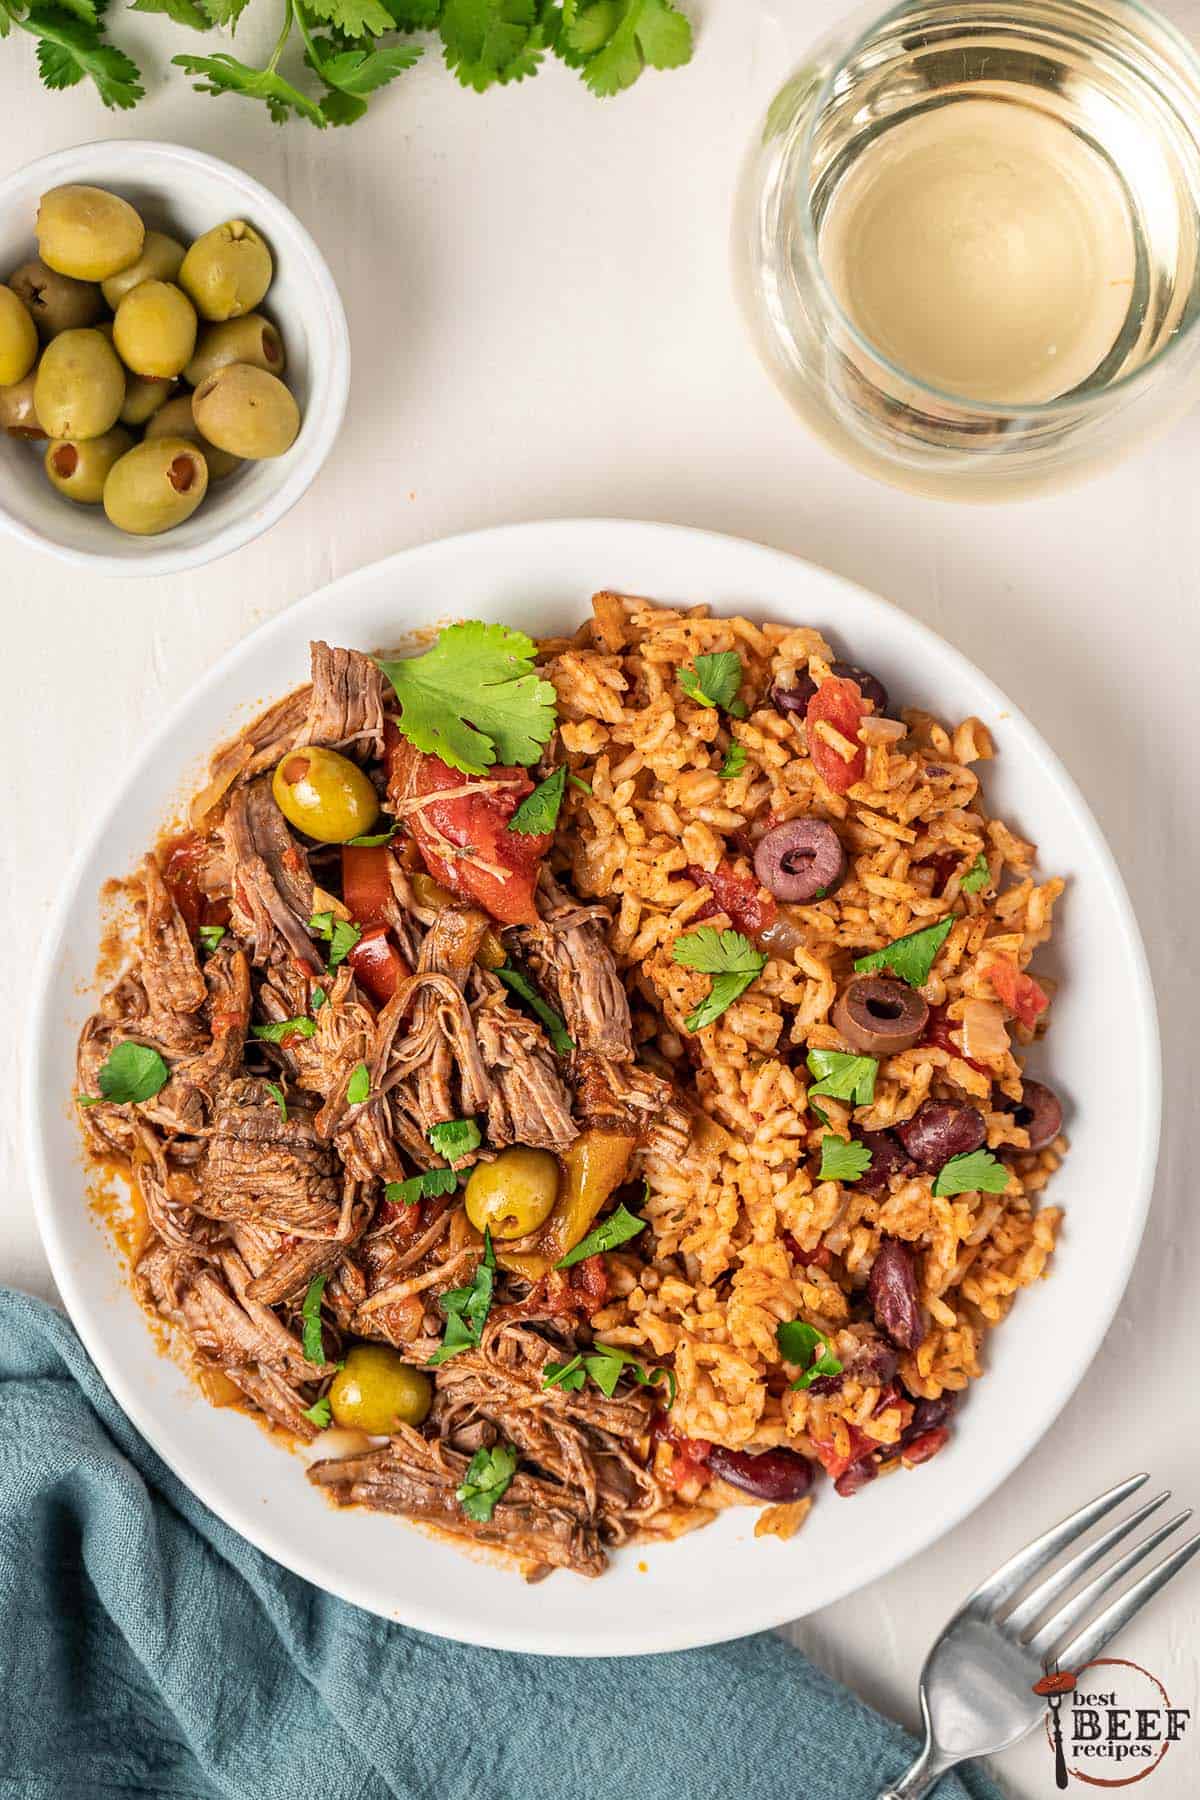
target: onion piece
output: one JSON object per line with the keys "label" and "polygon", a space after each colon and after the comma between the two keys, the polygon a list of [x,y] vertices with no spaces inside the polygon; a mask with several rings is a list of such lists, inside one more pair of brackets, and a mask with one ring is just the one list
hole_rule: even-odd
{"label": "onion piece", "polygon": [[895,743],[907,736],[909,728],[903,721],[884,716],[868,715],[863,719],[859,729],[859,738],[866,745]]}
{"label": "onion piece", "polygon": [[374,1440],[364,1431],[354,1428],[343,1428],[334,1426],[321,1431],[306,1447],[305,1454],[313,1460],[339,1460],[363,1454],[371,1450],[379,1440]]}
{"label": "onion piece", "polygon": [[781,907],[774,920],[756,933],[755,938],[759,946],[775,955],[788,954],[806,941],[806,933],[803,927],[788,915]]}
{"label": "onion piece", "polygon": [[1004,1008],[997,1002],[973,999],[963,1002],[963,1015],[960,1022],[964,1056],[970,1060],[989,1063],[999,1062],[1009,1050],[1010,1041],[1004,1018]]}

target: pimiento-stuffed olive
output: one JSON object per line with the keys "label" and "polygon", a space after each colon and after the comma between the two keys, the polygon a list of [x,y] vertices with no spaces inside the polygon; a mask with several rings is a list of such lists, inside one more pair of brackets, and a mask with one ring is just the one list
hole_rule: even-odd
{"label": "pimiento-stuffed olive", "polygon": [[131,426],[145,425],[171,398],[175,384],[170,379],[137,375],[132,373],[127,376],[125,396],[120,413],[120,423]]}
{"label": "pimiento-stuffed olive", "polygon": [[115,351],[99,329],[64,330],[47,345],[36,371],[35,402],[38,419],[52,438],[73,440],[103,435],[117,423],[125,393],[125,375]]}
{"label": "pimiento-stuffed olive", "polygon": [[183,437],[196,444],[204,456],[208,469],[210,483],[224,479],[239,466],[239,459],[207,442],[197,428],[194,419],[191,395],[184,393],[169,400],[150,419],[145,432],[146,442],[161,436]]}
{"label": "pimiento-stuffed olive", "polygon": [[380,812],[379,798],[367,775],[347,757],[326,748],[308,746],[289,751],[276,768],[272,786],[274,798],[285,818],[299,830],[321,842],[338,843],[369,833]]}
{"label": "pimiento-stuffed olive", "polygon": [[113,322],[115,348],[126,366],[139,375],[171,378],[180,374],[190,360],[195,346],[198,324],[194,307],[182,289],[167,281],[145,280],[132,289],[119,303]]}
{"label": "pimiento-stuffed olive", "polygon": [[22,301],[10,287],[0,285],[0,385],[8,386],[23,380],[33,367],[37,357],[39,340],[35,325]]}
{"label": "pimiento-stuffed olive", "polygon": [[111,524],[132,535],[155,535],[180,525],[198,508],[208,488],[207,466],[198,447],[184,439],[165,437],[137,445],[114,464],[104,485],[103,504]]}
{"label": "pimiento-stuffed olive", "polygon": [[273,267],[270,253],[260,235],[243,220],[231,220],[212,229],[196,240],[188,250],[179,271],[179,282],[205,320],[222,321],[242,316],[252,311],[264,297],[272,279]]}
{"label": "pimiento-stuffed olive", "polygon": [[275,458],[287,452],[299,432],[300,418],[297,403],[288,389],[277,377],[258,367],[237,362],[215,371],[195,391],[193,404],[196,421],[206,439],[236,456],[251,460]]}
{"label": "pimiento-stuffed olive", "polygon": [[0,429],[11,437],[30,440],[44,439],[47,435],[38,418],[35,403],[36,375],[32,372],[21,381],[13,385],[0,387]]}
{"label": "pimiento-stuffed olive", "polygon": [[429,1412],[433,1388],[428,1376],[406,1364],[399,1352],[387,1345],[355,1344],[347,1353],[343,1368],[335,1375],[328,1394],[334,1419],[340,1427],[357,1428],[373,1435],[390,1435],[400,1423],[412,1426],[421,1424]]}
{"label": "pimiento-stuffed olive", "polygon": [[151,280],[174,283],[185,255],[184,246],[168,235],[152,230],[147,230],[141,254],[133,264],[105,280],[101,285],[104,300],[114,313],[126,295],[143,282]]}
{"label": "pimiento-stuffed olive", "polygon": [[503,1240],[521,1238],[543,1225],[555,1206],[559,1184],[559,1166],[556,1158],[546,1150],[515,1147],[501,1151],[494,1161],[476,1165],[467,1183],[464,1203],[469,1220],[481,1232],[488,1227],[494,1239]]}
{"label": "pimiento-stuffed olive", "polygon": [[67,498],[81,504],[98,505],[102,499],[106,479],[115,462],[133,447],[133,438],[129,431],[118,426],[99,437],[75,441],[54,441],[47,449],[44,460],[45,470],[52,485]]}
{"label": "pimiento-stuffed olive", "polygon": [[79,281],[50,269],[39,257],[29,260],[13,273],[9,283],[29,313],[43,341],[48,341],[63,330],[85,328],[96,323],[104,310],[100,288],[94,283]]}
{"label": "pimiento-stuffed olive", "polygon": [[207,326],[200,334],[193,357],[184,371],[184,379],[195,388],[220,369],[237,362],[260,368],[277,376],[283,376],[286,358],[280,334],[271,322],[258,313],[250,313],[243,317]]}
{"label": "pimiento-stuffed olive", "polygon": [[79,280],[100,282],[133,265],[142,253],[146,230],[138,213],[128,202],[105,190],[81,184],[69,184],[51,190],[42,196],[37,217],[36,230],[40,259],[52,270]]}

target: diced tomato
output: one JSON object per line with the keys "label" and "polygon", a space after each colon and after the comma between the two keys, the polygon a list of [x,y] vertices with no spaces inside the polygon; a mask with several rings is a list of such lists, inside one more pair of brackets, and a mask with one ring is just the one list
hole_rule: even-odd
{"label": "diced tomato", "polygon": [[872,1455],[882,1447],[879,1442],[861,1431],[857,1425],[847,1423],[850,1443],[849,1453],[844,1455],[838,1454],[832,1440],[822,1440],[809,1436],[814,1452],[828,1474],[836,1481],[850,1467],[864,1458]]}
{"label": "diced tomato", "polygon": [[725,861],[711,872],[696,865],[688,865],[684,872],[695,885],[708,888],[714,897],[693,915],[693,922],[701,921],[722,912],[729,916],[735,928],[752,937],[774,921],[777,911],[776,902],[752,877],[741,875]]}
{"label": "diced tomato", "polygon": [[[453,789],[453,797],[427,805],[409,815],[410,827],[430,876],[453,892],[481,907],[502,924],[537,923],[533,897],[542,861],[554,835],[513,833],[506,828],[519,804],[535,786],[525,769],[497,765],[481,778],[448,767],[439,757],[419,753],[390,726],[388,734],[389,790],[394,794],[428,796]],[[465,851],[463,856],[445,854],[448,845]]]}
{"label": "diced tomato", "polygon": [[713,1478],[706,1464],[714,1446],[710,1440],[686,1438],[667,1423],[665,1413],[659,1412],[651,1425],[651,1438],[660,1438],[671,1445],[673,1454],[670,1475],[672,1485],[677,1491],[692,1480],[705,1487]]}
{"label": "diced tomato", "polygon": [[187,832],[167,841],[160,858],[164,881],[190,932],[194,937],[200,924],[228,925],[230,914],[227,901],[210,899],[200,884],[200,872],[209,852],[207,841],[195,833]]}
{"label": "diced tomato", "polygon": [[355,922],[361,925],[376,925],[385,922],[385,905],[392,898],[391,871],[394,860],[389,846],[362,846],[344,845],[341,850],[342,872],[342,899]]}
{"label": "diced tomato", "polygon": [[[866,757],[865,747],[858,743],[858,733],[863,719],[870,711],[857,682],[832,675],[822,682],[807,705],[806,722],[809,752],[815,766],[829,788],[837,793],[844,793],[864,776]],[[815,729],[819,722],[825,722],[857,748],[849,761]]]}
{"label": "diced tomato", "polygon": [[1020,970],[1011,957],[999,957],[984,971],[998,997],[1018,1021],[1029,1029],[1033,1028],[1039,1016],[1049,1006],[1049,998],[1034,978]]}
{"label": "diced tomato", "polygon": [[571,1268],[568,1279],[572,1291],[578,1296],[579,1308],[589,1317],[606,1303],[609,1293],[609,1281],[605,1257],[601,1252],[584,1259]]}
{"label": "diced tomato", "polygon": [[376,925],[368,928],[347,955],[347,959],[359,984],[378,1002],[383,1003],[391,999],[400,983],[413,973],[390,939],[386,926]]}
{"label": "diced tomato", "polygon": [[991,1071],[984,1064],[965,1056],[960,1044],[956,1042],[951,1034],[957,1027],[948,1017],[948,1009],[945,1004],[930,1009],[926,1042],[964,1061],[972,1068],[990,1077]]}

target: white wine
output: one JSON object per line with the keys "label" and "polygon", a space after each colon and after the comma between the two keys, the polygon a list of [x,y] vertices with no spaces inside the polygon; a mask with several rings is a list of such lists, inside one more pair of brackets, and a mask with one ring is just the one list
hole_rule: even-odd
{"label": "white wine", "polygon": [[894,364],[921,383],[968,399],[1002,405],[1041,404],[1069,391],[1093,374],[1113,347],[1130,308],[1137,246],[1127,197],[1112,164],[1065,123],[1025,102],[963,97],[910,116],[879,135],[839,182],[821,224],[818,256],[839,305],[862,336]]}

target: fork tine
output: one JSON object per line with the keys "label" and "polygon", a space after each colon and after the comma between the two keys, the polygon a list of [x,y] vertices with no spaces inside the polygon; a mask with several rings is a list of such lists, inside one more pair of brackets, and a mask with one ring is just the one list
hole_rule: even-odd
{"label": "fork tine", "polygon": [[1124,1575],[1142,1561],[1192,1516],[1192,1508],[1187,1508],[1158,1528],[1139,1544],[1134,1545],[1109,1567],[1103,1570],[1075,1596],[1059,1609],[1029,1641],[1027,1648],[1040,1658],[1091,1614],[1096,1603],[1107,1593],[1113,1590]]}
{"label": "fork tine", "polygon": [[1057,1653],[1062,1667],[1075,1670],[1094,1658],[1120,1629],[1137,1615],[1141,1609],[1200,1549],[1200,1533],[1180,1546],[1147,1573],[1094,1620],[1091,1625]]}
{"label": "fork tine", "polygon": [[1131,1477],[1096,1498],[1026,1546],[998,1569],[969,1596],[961,1611],[989,1618],[1062,1551],[1100,1519],[1124,1501],[1148,1480],[1148,1474],[1144,1472]]}
{"label": "fork tine", "polygon": [[1004,1627],[1007,1634],[1022,1637],[1059,1596],[1071,1588],[1078,1579],[1106,1555],[1119,1542],[1146,1519],[1170,1497],[1169,1489],[1143,1505],[1126,1518],[1116,1523],[1050,1575],[1027,1595],[1005,1618]]}

